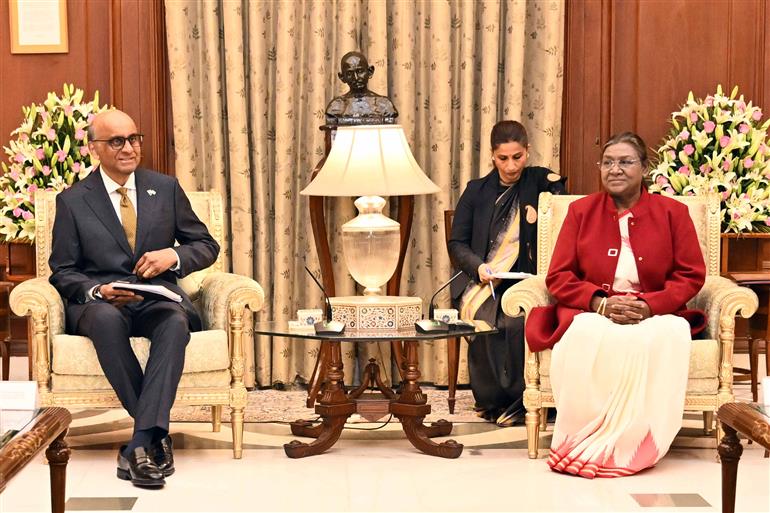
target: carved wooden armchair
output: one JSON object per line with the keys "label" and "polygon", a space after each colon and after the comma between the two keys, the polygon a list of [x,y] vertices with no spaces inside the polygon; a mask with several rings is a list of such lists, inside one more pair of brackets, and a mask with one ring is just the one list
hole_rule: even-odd
{"label": "carved wooden armchair", "polygon": [[[211,405],[213,430],[220,431],[222,406],[230,406],[234,458],[242,457],[243,419],[247,396],[243,380],[245,358],[243,342],[244,316],[262,309],[265,294],[259,284],[250,278],[225,272],[222,252],[211,267],[191,274],[178,282],[199,310],[205,331],[193,333],[186,350],[185,365],[174,405]],[[115,408],[121,405],[103,373],[90,338],[64,334],[64,305],[57,291],[48,281],[49,272],[48,259],[51,249],[51,236],[55,214],[55,192],[38,191],[35,196],[36,212],[36,278],[22,283],[13,290],[10,299],[10,306],[18,316],[30,315],[33,335],[32,353],[34,378],[37,382],[41,405],[74,408],[101,407]],[[194,211],[220,245],[223,239],[223,216],[221,196],[212,191],[187,193]],[[143,368],[149,355],[149,340],[145,338],[131,338],[133,349]]]}
{"label": "carved wooden armchair", "polygon": [[[706,264],[707,272],[705,285],[687,306],[704,310],[709,318],[704,339],[692,340],[689,375],[684,410],[703,412],[705,433],[710,432],[713,424],[713,413],[723,404],[734,401],[733,388],[733,350],[735,318],[738,314],[748,318],[757,310],[758,302],[756,294],[748,288],[740,287],[730,280],[719,276],[720,254],[720,203],[717,195],[675,198],[687,205],[695,226]],[[537,245],[538,251],[537,276],[518,283],[507,290],[502,299],[502,309],[508,315],[516,315],[522,312],[527,316],[534,307],[547,305],[554,302],[545,285],[545,279],[554,247],[569,204],[581,196],[565,195],[554,196],[549,193],[542,193],[539,200]],[[538,453],[539,431],[547,408],[555,406],[550,379],[551,350],[532,353],[525,343],[525,384],[524,398],[529,458],[536,458]],[[721,439],[721,426],[717,422],[717,440]]]}

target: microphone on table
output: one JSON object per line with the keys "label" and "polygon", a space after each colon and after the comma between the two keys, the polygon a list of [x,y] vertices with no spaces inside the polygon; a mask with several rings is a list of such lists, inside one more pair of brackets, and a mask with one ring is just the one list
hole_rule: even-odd
{"label": "microphone on table", "polygon": [[341,322],[332,320],[332,306],[329,298],[324,288],[308,268],[307,266],[304,266],[306,270],[323,294],[325,302],[325,320],[314,323],[314,326],[316,334],[323,335],[338,335],[343,333],[345,328],[345,324]]}
{"label": "microphone on table", "polygon": [[439,320],[433,319],[435,310],[435,306],[434,302],[438,294],[463,273],[459,271],[437,289],[431,298],[429,308],[428,319],[424,319],[415,322],[415,328],[418,333],[426,333],[443,332],[458,328],[474,328],[475,325],[463,321],[459,321],[450,325],[449,323]]}

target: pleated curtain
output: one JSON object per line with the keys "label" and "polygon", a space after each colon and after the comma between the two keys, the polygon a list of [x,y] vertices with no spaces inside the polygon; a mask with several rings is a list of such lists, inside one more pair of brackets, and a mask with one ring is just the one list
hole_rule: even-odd
{"label": "pleated curtain", "polygon": [[[565,6],[562,1],[496,1],[442,0],[418,2],[395,0],[313,1],[165,0],[176,157],[176,174],[186,191],[216,189],[225,197],[228,236],[223,248],[234,272],[255,278],[266,290],[266,308],[254,318],[259,321],[293,319],[298,309],[322,306],[321,294],[304,271],[304,265],[321,275],[309,220],[308,198],[299,195],[324,152],[323,134],[319,129],[329,100],[349,90],[338,78],[341,56],[352,50],[362,51],[376,68],[368,89],[392,98],[416,160],[428,176],[442,189],[438,194],[416,197],[414,221],[401,284],[401,294],[423,297],[425,311],[430,294],[451,275],[444,234],[443,211],[454,207],[468,180],[487,174],[491,168],[489,137],[492,126],[500,119],[520,119],[528,129],[531,147],[530,164],[547,166],[558,172],[561,113]],[[249,362],[247,385],[301,384],[310,378],[319,349],[319,342],[258,336],[246,343]],[[356,294],[356,287],[344,266],[340,226],[355,215],[352,198],[329,198],[326,203],[337,295]],[[389,344],[347,344],[342,348],[347,383],[371,356],[384,363],[385,375],[391,377]],[[421,381],[447,384],[445,340],[420,344]],[[459,383],[468,383],[466,352],[462,350]],[[440,306],[449,307],[449,296],[440,296]]]}

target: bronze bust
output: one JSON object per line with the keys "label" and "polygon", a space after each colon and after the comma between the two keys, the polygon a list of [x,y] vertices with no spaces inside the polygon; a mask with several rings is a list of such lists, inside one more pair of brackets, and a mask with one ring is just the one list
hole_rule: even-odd
{"label": "bronze bust", "polygon": [[362,53],[354,51],[345,54],[341,60],[341,70],[338,74],[339,79],[349,86],[350,90],[346,93],[333,99],[327,106],[325,115],[327,125],[339,126],[346,125],[393,124],[399,114],[389,98],[370,91],[367,87],[368,82],[374,72],[374,66],[369,65],[367,59]]}

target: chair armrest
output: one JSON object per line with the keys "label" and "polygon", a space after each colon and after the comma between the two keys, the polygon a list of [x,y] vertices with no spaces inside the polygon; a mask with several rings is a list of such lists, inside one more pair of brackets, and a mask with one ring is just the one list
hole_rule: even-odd
{"label": "chair armrest", "polygon": [[11,292],[9,299],[9,305],[14,313],[19,316],[32,316],[34,322],[41,320],[46,322],[47,330],[51,335],[64,334],[64,304],[57,290],[48,282],[47,278],[33,278],[17,285]]}
{"label": "chair armrest", "polygon": [[706,338],[719,339],[722,319],[732,319],[732,327],[730,331],[734,331],[734,317],[739,314],[745,318],[751,317],[756,311],[758,307],[758,297],[751,289],[739,286],[734,282],[726,278],[718,276],[708,276],[702,288],[690,303],[690,306],[704,311],[707,316]]}
{"label": "chair armrest", "polygon": [[507,289],[501,300],[502,309],[505,314],[513,317],[519,315],[523,312],[526,316],[534,307],[541,306],[546,306],[551,304],[555,301],[549,293],[543,276],[536,276],[534,277],[525,279]]}
{"label": "chair armrest", "polygon": [[758,297],[751,289],[739,286],[729,279],[717,276],[708,276],[702,288],[690,304],[696,308],[704,310],[708,317],[706,333],[706,337],[718,340],[720,351],[719,378],[719,394],[727,400],[732,400],[734,332],[736,315],[740,314],[743,318],[749,318],[755,313],[758,307]]}
{"label": "chair armrest", "polygon": [[51,352],[50,343],[53,336],[64,333],[64,304],[57,290],[48,282],[47,278],[34,278],[21,283],[12,290],[9,299],[9,306],[17,316],[31,316],[32,338],[32,344],[33,376],[38,383],[39,391],[47,390],[51,371]]}
{"label": "chair armrest", "polygon": [[222,272],[214,272],[206,276],[202,283],[200,297],[204,329],[218,329],[227,330],[233,313],[241,315],[247,306],[253,313],[261,310],[264,304],[264,293],[262,287],[253,279],[240,275]]}

